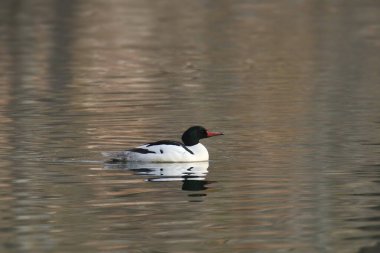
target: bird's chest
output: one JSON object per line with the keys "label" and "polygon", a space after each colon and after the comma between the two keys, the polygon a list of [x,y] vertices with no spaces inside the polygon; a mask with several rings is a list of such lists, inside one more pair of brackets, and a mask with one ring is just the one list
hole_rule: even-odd
{"label": "bird's chest", "polygon": [[191,152],[192,150],[193,156],[194,156],[196,161],[205,161],[209,159],[209,155],[207,149],[200,143],[197,144],[193,146],[187,146],[187,147]]}

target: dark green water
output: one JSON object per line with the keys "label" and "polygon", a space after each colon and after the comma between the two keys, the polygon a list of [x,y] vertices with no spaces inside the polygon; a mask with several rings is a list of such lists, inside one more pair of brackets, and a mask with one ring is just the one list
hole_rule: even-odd
{"label": "dark green water", "polygon": [[[78,0],[74,1],[46,0],[2,0],[0,8],[0,252],[69,252],[188,253],[196,252],[273,253],[366,253],[380,252],[380,3],[376,0],[348,1],[289,0],[281,1],[228,1]],[[225,136],[202,141],[209,149],[211,161],[189,174],[189,165],[146,167],[142,169],[129,166],[104,166],[100,152],[130,148],[148,141],[178,138],[187,127],[200,124],[212,130],[225,132]]]}

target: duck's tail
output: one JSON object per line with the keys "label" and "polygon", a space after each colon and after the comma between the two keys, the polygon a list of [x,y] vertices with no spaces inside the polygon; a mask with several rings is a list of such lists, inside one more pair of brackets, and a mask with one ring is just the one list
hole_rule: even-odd
{"label": "duck's tail", "polygon": [[126,161],[125,152],[115,151],[105,151],[100,153],[109,160],[106,161],[106,163],[117,163],[124,162]]}

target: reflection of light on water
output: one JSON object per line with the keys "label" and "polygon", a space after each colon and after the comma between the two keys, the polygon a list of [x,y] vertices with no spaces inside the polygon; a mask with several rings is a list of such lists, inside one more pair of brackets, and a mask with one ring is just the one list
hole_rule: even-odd
{"label": "reflection of light on water", "polygon": [[207,189],[206,184],[208,184],[206,177],[208,172],[209,162],[178,163],[151,163],[133,162],[128,163],[120,164],[105,164],[105,169],[126,169],[134,172],[136,175],[149,176],[145,181],[152,182],[158,182],[179,181],[183,181],[182,190],[197,191],[203,190]]}

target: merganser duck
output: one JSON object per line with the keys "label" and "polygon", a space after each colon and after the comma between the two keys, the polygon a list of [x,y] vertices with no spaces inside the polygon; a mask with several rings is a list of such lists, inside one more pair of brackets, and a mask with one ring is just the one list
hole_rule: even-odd
{"label": "merganser duck", "polygon": [[220,135],[224,134],[220,132],[212,132],[207,130],[201,126],[192,126],[183,133],[182,138],[183,143],[177,141],[163,140],[151,143],[148,143],[125,151],[117,152],[102,152],[103,156],[110,158],[110,162],[125,162],[129,161],[134,162],[188,162],[209,161],[209,154],[205,146],[198,141],[201,139]]}

